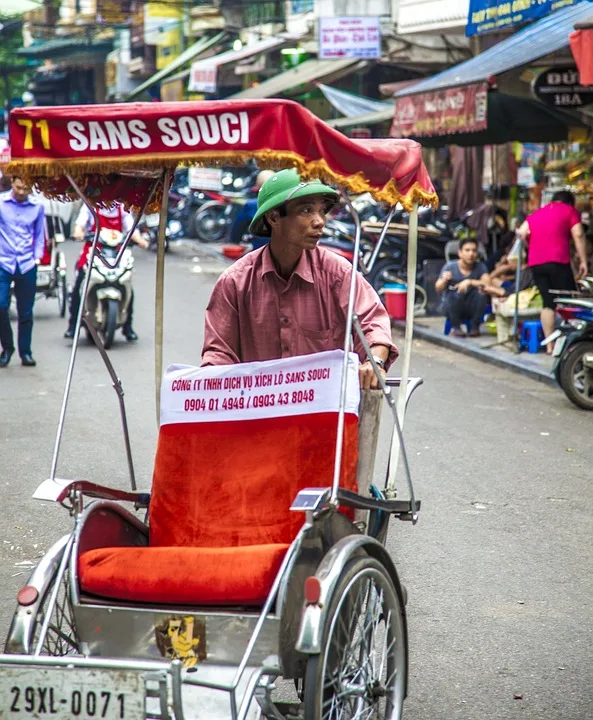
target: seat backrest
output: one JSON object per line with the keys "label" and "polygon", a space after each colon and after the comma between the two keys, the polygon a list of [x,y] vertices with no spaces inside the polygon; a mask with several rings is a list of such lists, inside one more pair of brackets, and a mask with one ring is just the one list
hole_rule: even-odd
{"label": "seat backrest", "polygon": [[[304,521],[302,513],[291,512],[289,508],[298,491],[306,487],[330,486],[333,477],[343,351],[332,351],[313,355],[257,363],[201,368],[186,366],[170,366],[164,376],[161,398],[161,423],[155,464],[150,511],[150,544],[154,546],[181,546],[219,547],[290,543]],[[349,357],[344,447],[340,485],[356,490],[357,442],[357,417],[360,394],[356,355]]]}

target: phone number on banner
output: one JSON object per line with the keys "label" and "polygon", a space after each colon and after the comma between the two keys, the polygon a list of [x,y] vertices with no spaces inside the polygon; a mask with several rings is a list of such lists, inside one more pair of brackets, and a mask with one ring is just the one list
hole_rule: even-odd
{"label": "phone number on banner", "polygon": [[314,389],[306,389],[289,392],[267,393],[269,394],[226,397],[221,399],[216,397],[208,399],[202,398],[187,398],[184,402],[184,411],[189,412],[207,411],[211,412],[237,410],[281,406],[313,402],[315,398]]}

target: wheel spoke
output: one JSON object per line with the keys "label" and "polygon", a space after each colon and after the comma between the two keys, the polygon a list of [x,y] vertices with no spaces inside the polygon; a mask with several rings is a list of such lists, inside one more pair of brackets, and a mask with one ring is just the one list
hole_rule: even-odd
{"label": "wheel spoke", "polygon": [[350,582],[332,616],[326,649],[323,654],[323,667],[320,686],[321,719],[328,720],[399,720],[405,689],[405,656],[400,641],[403,636],[401,608],[389,579],[383,570],[372,567],[362,570]]}

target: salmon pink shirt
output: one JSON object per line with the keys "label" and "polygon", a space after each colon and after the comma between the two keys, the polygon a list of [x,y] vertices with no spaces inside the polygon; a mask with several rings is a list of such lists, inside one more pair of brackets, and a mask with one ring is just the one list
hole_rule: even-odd
{"label": "salmon pink shirt", "polygon": [[[219,365],[282,358],[344,348],[351,266],[347,260],[321,247],[304,251],[291,277],[286,281],[277,273],[268,244],[238,260],[221,275],[214,288],[206,311],[204,345],[201,365]],[[386,346],[390,350],[386,368],[397,358],[397,351],[392,341],[390,320],[376,292],[360,274],[357,278],[355,308],[368,344]],[[354,336],[354,348],[361,360],[365,361],[365,353],[359,338]]]}
{"label": "salmon pink shirt", "polygon": [[527,220],[530,231],[528,250],[528,263],[529,267],[549,263],[570,264],[571,229],[581,221],[580,215],[573,206],[560,202],[552,202],[533,213]]}

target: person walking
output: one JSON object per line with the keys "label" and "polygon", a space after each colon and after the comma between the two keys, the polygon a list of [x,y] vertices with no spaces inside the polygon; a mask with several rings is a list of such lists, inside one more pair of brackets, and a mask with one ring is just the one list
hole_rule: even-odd
{"label": "person walking", "polygon": [[[527,247],[527,260],[533,274],[534,283],[539,289],[543,302],[543,308],[540,315],[544,337],[553,334],[555,322],[555,307],[551,290],[575,290],[575,285],[570,256],[571,238],[575,245],[579,261],[578,277],[584,277],[587,273],[586,238],[580,215],[575,208],[575,199],[570,191],[563,190],[553,194],[551,202],[529,216],[517,231]],[[549,355],[553,349],[553,343],[549,343],[545,348]]]}
{"label": "person walking", "polygon": [[9,314],[12,282],[17,305],[18,323],[18,349],[22,366],[35,366],[31,348],[33,321],[33,307],[36,293],[37,271],[37,261],[43,256],[45,244],[44,207],[30,198],[30,188],[21,178],[13,177],[11,190],[0,194],[0,342],[2,349],[0,356],[0,368],[5,368],[9,363],[15,349]]}

